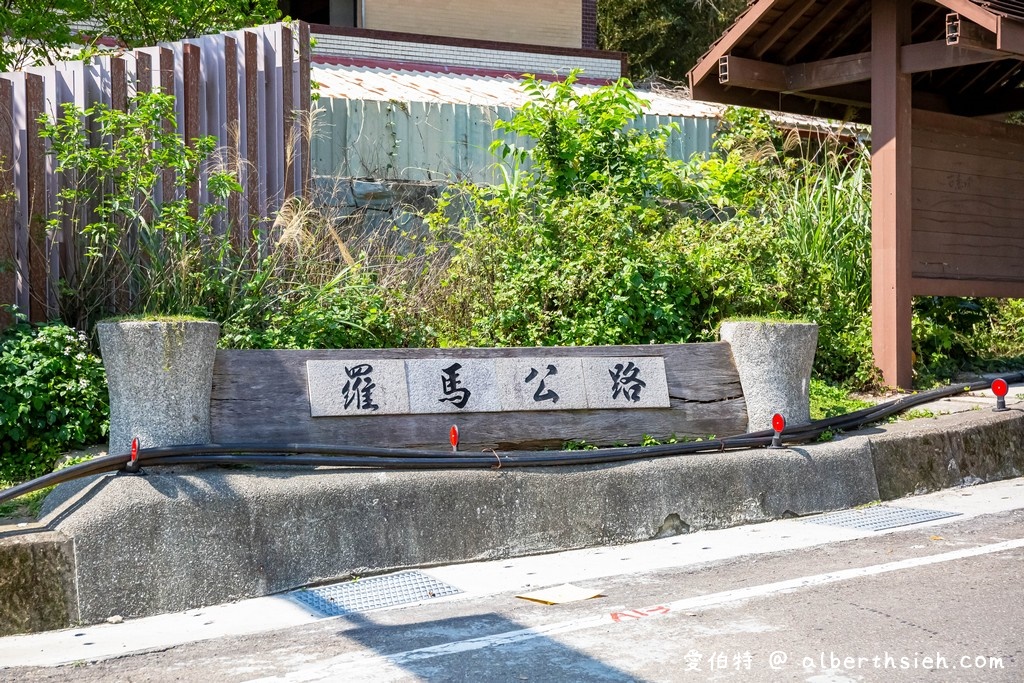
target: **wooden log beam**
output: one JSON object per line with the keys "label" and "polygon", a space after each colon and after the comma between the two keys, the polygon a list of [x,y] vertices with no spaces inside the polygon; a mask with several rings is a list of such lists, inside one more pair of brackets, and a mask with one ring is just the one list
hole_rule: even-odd
{"label": "wooden log beam", "polygon": [[900,69],[901,47],[910,40],[910,5],[900,0],[872,0],[872,216],[872,332],[875,363],[881,369],[885,383],[907,389],[912,388],[912,335],[911,324],[912,280],[911,109],[911,77]]}

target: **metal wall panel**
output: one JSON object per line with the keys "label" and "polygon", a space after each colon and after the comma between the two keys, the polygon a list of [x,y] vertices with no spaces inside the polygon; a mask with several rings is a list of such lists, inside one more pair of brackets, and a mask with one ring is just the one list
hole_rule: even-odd
{"label": "metal wall panel", "polygon": [[[494,121],[510,119],[514,112],[510,107],[422,102],[404,102],[322,98],[317,102],[312,147],[313,174],[319,176],[365,177],[422,181],[462,178],[481,183],[493,183],[501,177],[495,165],[497,158],[489,150],[496,139],[514,142],[514,137],[494,130]],[[668,152],[673,159],[687,160],[695,153],[708,154],[717,120],[712,118],[646,115],[632,125],[648,129],[674,122],[680,128],[668,139]]]}

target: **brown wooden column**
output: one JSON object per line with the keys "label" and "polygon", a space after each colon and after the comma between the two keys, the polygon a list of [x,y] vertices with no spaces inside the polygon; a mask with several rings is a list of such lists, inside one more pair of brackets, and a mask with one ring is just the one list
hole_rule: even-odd
{"label": "brown wooden column", "polygon": [[872,0],[872,311],[873,348],[876,363],[882,371],[887,384],[909,389],[912,383],[911,290],[911,230],[912,208],[911,185],[911,76],[900,71],[900,47],[909,42],[911,4],[902,0]]}

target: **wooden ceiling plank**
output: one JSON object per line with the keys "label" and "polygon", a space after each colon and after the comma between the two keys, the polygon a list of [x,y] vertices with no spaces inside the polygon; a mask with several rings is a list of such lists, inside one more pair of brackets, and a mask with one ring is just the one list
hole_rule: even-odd
{"label": "wooden ceiling plank", "polygon": [[782,53],[780,61],[784,63],[792,61],[799,53],[805,47],[848,5],[850,0],[835,0],[823,8],[786,47]]}
{"label": "wooden ceiling plank", "polygon": [[835,34],[831,42],[831,46],[822,54],[822,58],[828,58],[854,33],[870,20],[870,12],[855,12],[838,30]]}
{"label": "wooden ceiling plank", "polygon": [[770,11],[779,0],[756,0],[736,21],[689,73],[689,78],[692,89],[711,74],[717,73],[720,58],[730,52],[736,44],[766,13]]}
{"label": "wooden ceiling plank", "polygon": [[817,0],[798,0],[756,41],[751,50],[751,56],[756,59],[760,59],[764,54],[770,48],[792,27]]}

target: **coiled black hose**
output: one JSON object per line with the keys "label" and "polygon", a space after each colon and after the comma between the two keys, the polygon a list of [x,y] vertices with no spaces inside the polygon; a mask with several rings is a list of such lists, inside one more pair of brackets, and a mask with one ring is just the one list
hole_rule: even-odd
{"label": "coiled black hose", "polygon": [[[618,463],[632,460],[764,447],[771,444],[774,434],[770,429],[726,438],[649,446],[621,447],[580,451],[503,451],[459,452],[349,445],[240,443],[175,446],[139,449],[138,464],[149,466],[183,465],[272,465],[319,466],[415,470],[558,466]],[[784,443],[803,443],[819,438],[824,432],[853,430],[934,400],[990,387],[989,380],[969,384],[953,385],[899,398],[848,414],[816,421],[808,425],[786,429],[782,434]],[[131,460],[130,453],[103,456],[51,473],[0,492],[0,503],[40,489],[83,477],[123,469]],[[1024,371],[1002,376],[1008,384],[1024,380]]]}

